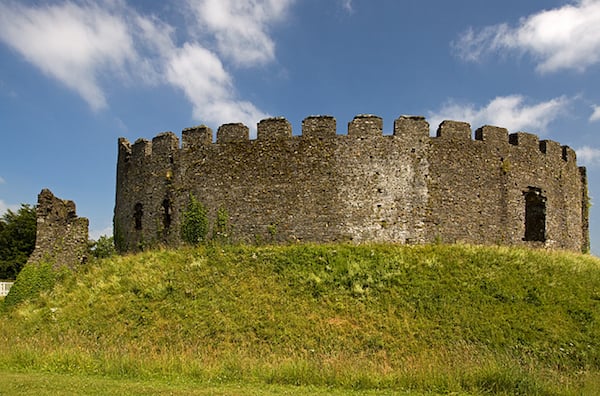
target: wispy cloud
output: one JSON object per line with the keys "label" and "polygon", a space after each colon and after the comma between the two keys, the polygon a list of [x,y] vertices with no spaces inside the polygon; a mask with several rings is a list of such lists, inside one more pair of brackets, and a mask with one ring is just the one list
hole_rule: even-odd
{"label": "wispy cloud", "polygon": [[19,209],[19,205],[14,205],[5,203],[3,200],[0,200],[0,216],[3,216],[9,209],[14,212],[18,210]]}
{"label": "wispy cloud", "polygon": [[592,106],[593,110],[593,112],[589,119],[590,122],[600,121],[600,106],[594,105],[596,106]]}
{"label": "wispy cloud", "polygon": [[199,119],[204,119],[207,123],[242,122],[249,126],[253,126],[257,120],[267,117],[267,115],[255,107],[251,102],[237,100],[232,93],[233,87],[232,77],[225,71],[221,62],[215,54],[198,45],[186,44],[174,54],[170,60],[166,71],[169,82],[182,90],[193,105],[194,116]]}
{"label": "wispy cloud", "polygon": [[0,40],[12,48],[34,66],[80,96],[95,111],[105,109],[109,103],[106,92],[106,84],[115,77],[129,84],[149,85],[166,84],[179,88],[190,102],[196,119],[208,123],[243,122],[252,127],[258,120],[267,115],[253,104],[238,97],[233,76],[227,69],[227,61],[236,66],[254,66],[273,61],[275,57],[275,44],[268,31],[271,24],[284,19],[293,0],[186,0],[189,8],[183,7],[180,12],[193,15],[193,26],[202,26],[204,30],[190,36],[179,37],[180,43],[176,41],[174,28],[156,16],[143,15],[123,1],[92,2],[81,0],[49,5],[29,6],[10,1],[0,4]]}
{"label": "wispy cloud", "polygon": [[100,75],[108,71],[119,71],[134,55],[133,42],[123,19],[113,14],[111,9],[104,9],[90,3],[80,5],[68,2],[57,5],[51,5],[36,7],[29,7],[16,3],[9,2],[0,5],[0,39],[11,47],[47,75],[59,81],[76,92],[87,101],[91,108],[95,110],[105,108],[107,104],[105,95],[99,84]]}
{"label": "wispy cloud", "polygon": [[89,238],[95,241],[97,241],[101,236],[105,236],[109,237],[113,235],[113,228],[114,227],[110,226],[105,228],[96,230],[97,229],[91,229],[89,233]]}
{"label": "wispy cloud", "polygon": [[216,39],[217,49],[220,55],[240,66],[251,66],[263,64],[275,59],[275,45],[267,30],[271,24],[283,20],[293,0],[187,0],[190,7],[193,11],[198,23],[198,33],[211,35]]}
{"label": "wispy cloud", "polygon": [[566,108],[570,101],[567,97],[558,97],[545,102],[526,104],[525,98],[520,95],[510,95],[512,96],[497,97],[483,107],[477,107],[472,104],[462,104],[452,100],[443,105],[439,111],[431,111],[428,116],[432,128],[436,129],[440,122],[447,119],[466,121],[477,127],[487,124],[504,127],[514,132],[524,130],[528,130],[540,134],[544,133],[549,123],[556,119]]}
{"label": "wispy cloud", "polygon": [[580,163],[589,167],[596,166],[600,165],[600,149],[588,146],[583,146],[583,147],[576,149],[577,158]]}
{"label": "wispy cloud", "polygon": [[5,179],[0,176],[0,184],[4,184],[5,183]]}
{"label": "wispy cloud", "polygon": [[351,14],[354,12],[353,3],[352,5],[352,0],[340,0],[341,5],[343,9],[347,12]]}
{"label": "wispy cloud", "polygon": [[501,24],[487,27],[477,30],[470,29],[463,33],[452,45],[455,51],[459,56],[468,61],[480,61],[486,54],[495,53],[508,53],[513,52],[530,54],[537,63],[536,69],[540,72],[552,72],[564,69],[573,69],[581,71],[600,62],[600,0],[579,0],[571,4],[549,10],[545,10],[521,19],[518,26],[512,27],[507,24]]}

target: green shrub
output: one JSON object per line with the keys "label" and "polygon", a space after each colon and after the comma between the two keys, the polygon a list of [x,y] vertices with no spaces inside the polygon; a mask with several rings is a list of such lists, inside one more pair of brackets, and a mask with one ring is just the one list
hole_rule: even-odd
{"label": "green shrub", "polygon": [[217,211],[216,219],[215,221],[213,233],[213,239],[219,241],[224,242],[228,240],[229,236],[229,227],[230,229],[229,220],[229,216],[228,212],[225,208],[221,207]]}
{"label": "green shrub", "polygon": [[51,290],[54,286],[57,276],[56,272],[49,263],[44,262],[25,265],[22,269],[4,301],[4,307],[12,307],[26,300],[36,299],[40,292]]}
{"label": "green shrub", "polygon": [[208,230],[208,226],[207,211],[203,204],[196,199],[191,193],[190,196],[190,200],[186,210],[183,214],[183,218],[181,231],[181,235],[184,242],[193,245],[197,245],[205,241]]}

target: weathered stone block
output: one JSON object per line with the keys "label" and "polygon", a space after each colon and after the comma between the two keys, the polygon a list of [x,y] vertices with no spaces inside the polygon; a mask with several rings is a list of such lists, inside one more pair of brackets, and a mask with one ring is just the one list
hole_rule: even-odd
{"label": "weathered stone block", "polygon": [[423,116],[417,116],[403,115],[394,121],[394,135],[403,140],[409,142],[413,140],[422,140],[429,136],[429,124]]}
{"label": "weathered stone block", "polygon": [[289,122],[285,118],[281,117],[276,117],[262,120],[258,123],[257,128],[257,136],[258,140],[268,140],[289,139],[292,135],[292,128]]}
{"label": "weathered stone block", "polygon": [[249,128],[241,123],[231,123],[229,124],[225,124],[218,128],[217,133],[217,143],[225,143],[240,142],[244,142],[249,140]]}
{"label": "weathered stone block", "polygon": [[187,128],[182,131],[182,148],[185,150],[192,150],[208,146],[212,143],[213,135],[212,129],[204,125],[200,125],[192,128]]}
{"label": "weathered stone block", "polygon": [[354,137],[361,138],[373,136],[382,136],[383,123],[382,118],[374,115],[368,114],[361,115],[357,115],[348,125],[348,137]]}
{"label": "weathered stone block", "polygon": [[449,140],[471,140],[471,127],[469,123],[449,120],[444,120],[439,126],[437,132],[437,137]]}
{"label": "weathered stone block", "polygon": [[336,136],[336,121],[334,117],[325,115],[320,116],[310,116],[304,119],[302,123],[302,136],[309,138],[332,138]]}

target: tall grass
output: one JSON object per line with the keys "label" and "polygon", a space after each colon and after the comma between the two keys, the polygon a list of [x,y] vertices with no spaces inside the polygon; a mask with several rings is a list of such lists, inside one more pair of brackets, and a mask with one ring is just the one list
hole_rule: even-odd
{"label": "tall grass", "polygon": [[237,382],[326,386],[350,389],[392,389],[442,393],[467,392],[478,394],[579,394],[600,385],[600,262],[591,256],[510,248],[461,246],[404,246],[374,245],[302,245],[255,247],[210,245],[173,251],[163,250],[97,261],[72,274],[62,274],[51,291],[6,310],[0,318],[0,368],[103,375],[118,378],[166,378],[207,384]]}

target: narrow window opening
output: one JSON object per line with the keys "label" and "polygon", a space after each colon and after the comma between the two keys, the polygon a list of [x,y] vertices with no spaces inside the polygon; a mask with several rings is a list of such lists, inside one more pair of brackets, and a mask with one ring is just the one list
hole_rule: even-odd
{"label": "narrow window opening", "polygon": [[525,200],[525,241],[544,242],[546,241],[546,198],[542,195],[542,191],[538,188],[530,187],[528,191],[524,192]]}
{"label": "narrow window opening", "polygon": [[143,205],[140,203],[136,203],[134,207],[134,214],[135,230],[142,230]]}
{"label": "narrow window opening", "polygon": [[163,211],[163,222],[164,230],[166,231],[170,228],[171,224],[172,217],[172,207],[171,202],[169,198],[165,198],[162,203]]}

